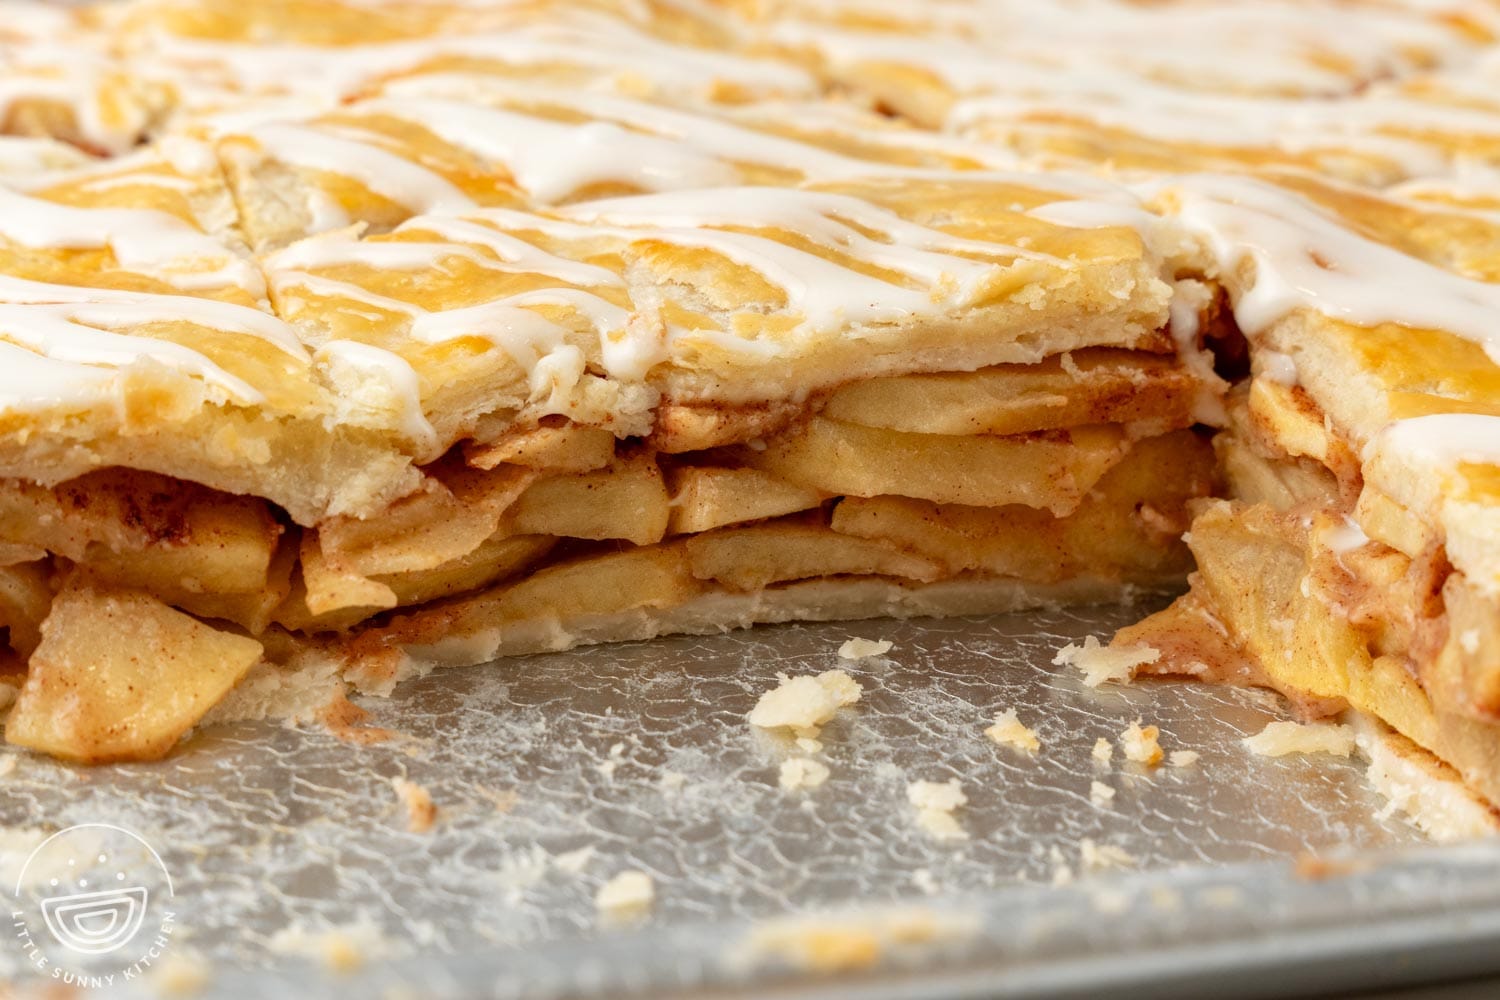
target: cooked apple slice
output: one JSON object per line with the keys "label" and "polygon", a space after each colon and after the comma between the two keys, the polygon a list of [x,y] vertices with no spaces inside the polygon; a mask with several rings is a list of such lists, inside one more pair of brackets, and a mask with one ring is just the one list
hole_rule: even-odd
{"label": "cooked apple slice", "polygon": [[[408,606],[479,589],[514,575],[542,558],[557,543],[555,538],[534,535],[500,536],[488,540],[473,552],[437,568],[369,578],[369,582],[389,588],[399,606]],[[385,609],[379,606],[355,604],[314,614],[308,606],[306,586],[298,581],[274,615],[274,620],[289,630],[309,632],[344,630]]]}
{"label": "cooked apple slice", "polygon": [[543,570],[517,583],[500,594],[494,606],[502,621],[545,617],[550,613],[560,617],[614,613],[642,607],[670,607],[684,602],[701,588],[689,572],[680,545],[646,547],[589,557]]}
{"label": "cooked apple slice", "polygon": [[841,535],[816,524],[772,523],[741,528],[727,528],[688,538],[685,543],[692,572],[698,579],[715,580],[740,590],[755,590],[775,582],[844,574],[893,576],[931,582],[944,574],[944,566],[932,559],[902,550],[886,542]]}
{"label": "cooked apple slice", "polygon": [[1407,507],[1376,487],[1373,483],[1366,482],[1361,490],[1353,517],[1369,536],[1413,558],[1431,549],[1437,541],[1435,528]]}
{"label": "cooked apple slice", "polygon": [[1281,511],[1312,501],[1311,506],[1331,505],[1337,501],[1338,484],[1334,476],[1318,463],[1300,459],[1267,457],[1237,433],[1232,431],[1220,435],[1215,444],[1224,477],[1229,486],[1230,495],[1254,503],[1265,503]]}
{"label": "cooked apple slice", "polygon": [[816,491],[792,484],[755,469],[712,467],[680,467],[670,471],[671,495],[671,511],[668,531],[672,534],[696,533],[727,525],[771,518],[816,507],[823,499]]}
{"label": "cooked apple slice", "polygon": [[220,501],[191,509],[188,520],[190,526],[181,539],[167,539],[139,548],[119,552],[99,543],[90,544],[81,562],[117,585],[154,591],[158,589],[210,594],[234,594],[260,591],[266,584],[269,566],[282,529],[257,500],[223,497]]}
{"label": "cooked apple slice", "polygon": [[394,591],[401,606],[416,604],[478,589],[509,577],[536,563],[556,545],[557,538],[539,535],[517,535],[492,538],[472,553],[432,570],[378,577],[377,581],[387,585]]}
{"label": "cooked apple slice", "polygon": [[569,423],[562,426],[541,426],[509,435],[496,442],[485,444],[472,444],[464,449],[465,459],[472,467],[489,470],[506,463],[549,472],[588,472],[607,466],[614,456],[615,438],[608,430]]}
{"label": "cooked apple slice", "polygon": [[883,539],[943,563],[951,573],[974,570],[1037,581],[1059,579],[1070,563],[1063,551],[1059,520],[1048,513],[1019,505],[991,508],[940,504],[903,497],[888,496],[869,498],[846,498],[833,510],[832,527],[836,532],[866,539]]}
{"label": "cooked apple slice", "polygon": [[660,541],[665,534],[669,519],[669,500],[663,476],[653,456],[640,454],[615,460],[608,468],[594,472],[552,477],[535,483],[518,499],[506,517],[506,523],[517,533],[551,535],[584,539],[624,539],[641,545]]}
{"label": "cooked apple slice", "polygon": [[490,471],[459,467],[443,469],[426,479],[421,489],[395,502],[377,516],[366,519],[335,517],[321,523],[317,529],[326,563],[345,574],[369,577],[436,568],[474,551],[494,534],[504,513],[536,477],[532,471],[513,466],[501,466]]}
{"label": "cooked apple slice", "polygon": [[617,614],[643,608],[664,608],[682,605],[705,589],[689,572],[681,544],[666,544],[586,556],[542,569],[510,585],[499,587],[417,611],[412,617],[394,616],[389,628],[406,643],[440,643],[454,635],[479,634],[508,622],[573,621],[590,616]]}
{"label": "cooked apple slice", "polygon": [[303,536],[300,553],[302,599],[311,613],[316,616],[347,609],[358,609],[367,614],[396,606],[398,602],[395,592],[387,585],[365,576],[350,572],[326,558],[319,542],[317,531],[309,531]]}
{"label": "cooked apple slice", "polygon": [[1019,503],[1064,514],[1073,509],[1104,473],[1126,453],[1129,444],[1121,428],[1105,425],[1006,437],[983,435],[956,436],[912,433],[874,428],[818,417],[798,429],[768,441],[765,450],[741,449],[742,461],[791,482],[832,495],[871,497],[890,494],[980,507]]}
{"label": "cooked apple slice", "polygon": [[1090,424],[1121,423],[1150,419],[1174,428],[1192,424],[1197,380],[1172,359],[1131,351],[1098,349],[1073,352],[1065,363],[1059,355],[1037,364],[1008,364],[966,373],[919,374],[863,380],[843,387],[830,397],[821,413],[827,417],[873,427],[930,434],[1015,434]]}
{"label": "cooked apple slice", "polygon": [[806,406],[799,402],[752,403],[738,405],[706,402],[694,403],[663,401],[656,411],[656,421],[648,440],[649,445],[661,453],[676,454],[704,450],[734,444],[780,432],[805,413]]}
{"label": "cooked apple slice", "polygon": [[81,476],[50,489],[10,479],[0,484],[0,540],[41,547],[91,565],[121,585],[151,588],[164,580],[185,591],[228,593],[254,591],[264,584],[269,563],[282,530],[263,501],[230,495],[150,473],[112,469]]}
{"label": "cooked apple slice", "polygon": [[78,584],[63,588],[41,628],[42,640],[30,659],[28,673],[5,727],[6,741],[65,759],[89,763],[159,759],[240,680],[262,655],[262,645],[252,639],[215,629],[143,593]]}
{"label": "cooked apple slice", "polygon": [[10,647],[22,656],[29,656],[41,640],[40,626],[48,613],[53,594],[47,584],[46,564],[30,563],[0,568],[0,626],[8,630]]}
{"label": "cooked apple slice", "polygon": [[275,612],[287,599],[291,591],[299,560],[300,538],[285,538],[272,560],[265,585],[257,591],[230,594],[198,593],[152,588],[150,592],[163,601],[201,618],[225,620],[239,625],[254,635],[262,633],[274,620]]}
{"label": "cooked apple slice", "polygon": [[1082,569],[1097,575],[1152,576],[1182,568],[1185,551],[1178,540],[1187,523],[1186,501],[1207,494],[1213,486],[1213,455],[1210,446],[1191,431],[1179,431],[1137,443],[1126,458],[1100,478],[1092,493],[1072,514],[1058,519],[1047,512],[1015,504],[993,508],[940,504],[900,497],[846,498],[833,509],[832,529],[863,538],[881,538],[938,560],[954,572],[975,570],[1036,581],[1055,580]]}

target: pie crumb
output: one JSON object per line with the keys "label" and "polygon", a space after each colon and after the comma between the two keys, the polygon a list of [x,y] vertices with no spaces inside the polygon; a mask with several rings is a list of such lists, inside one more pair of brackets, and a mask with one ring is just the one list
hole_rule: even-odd
{"label": "pie crumb", "polygon": [[821,786],[827,779],[830,773],[828,767],[820,762],[806,758],[793,758],[785,761],[780,765],[779,784],[785,790],[811,789]]}
{"label": "pie crumb", "polygon": [[1052,866],[1051,885],[1056,886],[1063,886],[1071,884],[1075,877],[1073,869],[1066,861],[1062,851],[1058,846],[1052,845],[1048,852],[1048,858]]}
{"label": "pie crumb", "polygon": [[426,787],[401,777],[396,777],[391,780],[392,787],[405,808],[408,830],[417,833],[429,832],[437,819],[439,811]]}
{"label": "pie crumb", "polygon": [[1196,751],[1190,750],[1178,750],[1172,752],[1169,756],[1169,762],[1171,766],[1180,768],[1194,766],[1200,758],[1200,754]]}
{"label": "pie crumb", "polygon": [[1119,647],[1103,646],[1095,636],[1087,636],[1082,645],[1069,644],[1060,649],[1052,660],[1052,664],[1076,667],[1083,672],[1083,683],[1092,689],[1106,682],[1127,683],[1133,678],[1135,669],[1140,666],[1157,662],[1161,655],[1160,650],[1141,644]]}
{"label": "pie crumb", "polygon": [[653,906],[655,894],[654,883],[649,875],[638,870],[628,870],[619,873],[603,885],[595,895],[595,906],[601,916],[610,921],[628,921],[645,915]]}
{"label": "pie crumb", "polygon": [[963,840],[968,838],[967,832],[960,826],[954,813],[968,801],[957,778],[944,782],[917,781],[909,783],[906,790],[908,802],[917,810],[917,824],[936,840]]}
{"label": "pie crumb", "polygon": [[1308,852],[1303,852],[1296,857],[1293,870],[1295,877],[1304,881],[1321,881],[1348,876],[1363,870],[1363,865],[1355,859],[1321,857]]}
{"label": "pie crumb", "polygon": [[1040,749],[1041,743],[1035,732],[1019,721],[1013,708],[995,714],[993,724],[984,730],[985,735],[997,745],[1009,746],[1028,752],[1035,752]]}
{"label": "pie crumb", "polygon": [[1355,748],[1355,734],[1351,726],[1328,723],[1300,723],[1292,721],[1272,721],[1259,733],[1241,741],[1253,754],[1276,757],[1293,754],[1328,753],[1347,758]]}
{"label": "pie crumb", "polygon": [[1097,808],[1104,808],[1109,806],[1116,794],[1116,790],[1108,785],[1094,779],[1090,786],[1090,801]]}
{"label": "pie crumb", "polygon": [[1097,739],[1091,752],[1092,759],[1099,764],[1107,766],[1111,763],[1113,755],[1113,745],[1106,739],[1101,737]]}
{"label": "pie crumb", "polygon": [[1148,766],[1157,766],[1162,760],[1164,755],[1159,743],[1159,728],[1153,725],[1143,727],[1138,719],[1121,733],[1119,739],[1122,751],[1128,760]]}
{"label": "pie crumb", "polygon": [[940,886],[930,870],[925,868],[920,868],[912,871],[912,884],[926,895],[937,895],[940,891]]}
{"label": "pie crumb", "polygon": [[798,737],[816,739],[821,726],[831,720],[839,709],[858,702],[862,686],[843,670],[831,670],[820,674],[795,677],[779,674],[779,685],[761,696],[748,718],[752,725],[765,729],[788,728]]}
{"label": "pie crumb", "polygon": [[839,657],[848,660],[860,660],[868,657],[884,655],[893,648],[893,643],[888,640],[876,640],[854,637],[844,642],[838,650]]}
{"label": "pie crumb", "polygon": [[1096,871],[1115,868],[1124,868],[1133,866],[1137,863],[1136,859],[1122,848],[1112,845],[1100,845],[1091,839],[1085,838],[1079,842],[1081,866],[1087,871]]}

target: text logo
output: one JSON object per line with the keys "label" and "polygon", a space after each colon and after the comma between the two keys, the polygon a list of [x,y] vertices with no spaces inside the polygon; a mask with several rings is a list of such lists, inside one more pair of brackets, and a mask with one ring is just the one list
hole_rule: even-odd
{"label": "text logo", "polygon": [[16,880],[12,913],[14,935],[32,967],[45,978],[84,988],[112,986],[141,977],[163,954],[177,928],[170,873],[153,847],[137,834],[115,825],[94,823],[71,826],[46,838],[28,856]]}

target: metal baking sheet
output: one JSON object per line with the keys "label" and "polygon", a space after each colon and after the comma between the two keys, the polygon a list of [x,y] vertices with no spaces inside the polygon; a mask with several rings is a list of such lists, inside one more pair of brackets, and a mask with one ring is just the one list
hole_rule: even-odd
{"label": "metal baking sheet", "polygon": [[[1283,712],[1267,694],[1170,681],[1086,689],[1074,671],[1050,665],[1058,646],[1139,618],[1142,606],[1041,611],[993,618],[795,625],[586,649],[434,674],[362,704],[390,737],[359,746],[320,729],[244,723],[207,731],[161,763],[81,770],[23,754],[0,759],[0,864],[8,883],[49,832],[86,822],[120,825],[150,842],[171,874],[177,932],[157,969],[127,985],[136,996],[187,985],[234,997],[355,990],[359,996],[718,996],[773,987],[784,995],[961,996],[1151,989],[1190,995],[1211,981],[1217,994],[1367,985],[1500,968],[1500,851],[1488,843],[1436,849],[1400,817],[1386,814],[1358,759],[1250,756],[1238,742]],[[776,781],[787,746],[748,726],[744,716],[777,676],[837,668],[856,675],[865,695],[823,732],[829,780],[816,790],[788,793]],[[861,929],[885,942],[873,969],[818,974],[774,949],[755,948],[796,914],[813,926]],[[939,843],[918,825],[904,795],[908,781],[959,778],[970,802],[958,815],[969,839]],[[1165,750],[1197,750],[1197,764],[1148,771],[1121,759],[1102,769],[1089,753],[1138,718],[1160,727]],[[657,896],[649,917],[624,927],[600,919],[593,895],[608,878],[630,868],[650,874]],[[991,744],[981,731],[1005,707],[1037,730],[1044,747],[1034,757]],[[424,787],[441,813],[430,830],[412,833],[393,778]],[[1379,859],[1314,881],[1294,862],[1307,855]],[[1118,870],[1084,873],[1079,854],[1086,839],[1130,856]],[[0,974],[23,984],[45,981],[19,947],[0,946]],[[850,635],[893,641],[887,656],[849,663],[836,650]],[[1094,780],[1116,789],[1106,807],[1090,802]],[[1079,877],[1056,887],[1060,865]]]}

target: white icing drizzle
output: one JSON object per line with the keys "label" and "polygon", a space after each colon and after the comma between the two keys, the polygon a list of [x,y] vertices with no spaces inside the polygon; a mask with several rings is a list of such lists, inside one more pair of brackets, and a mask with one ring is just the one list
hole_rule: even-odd
{"label": "white icing drizzle", "polygon": [[0,303],[35,305],[65,304],[72,308],[77,316],[92,315],[100,325],[184,322],[205,327],[250,335],[276,347],[297,361],[307,363],[311,358],[290,326],[274,316],[251,308],[194,296],[161,295],[121,290],[50,284],[0,275]]}
{"label": "white icing drizzle", "polygon": [[[723,83],[761,94],[812,95],[819,87],[808,73],[787,64],[715,50],[700,50],[656,40],[613,19],[574,14],[568,23],[519,23],[511,30],[337,47],[235,43],[191,40],[160,32],[146,41],[164,77],[178,76],[184,85],[207,83],[205,67],[218,69],[223,89],[253,93],[311,93],[330,100],[364,91],[374,82],[399,76],[442,58],[485,60],[517,68],[557,66],[577,68],[602,86],[645,80],[662,94],[710,97]],[[220,95],[208,95],[209,103],[223,100]]]}
{"label": "white icing drizzle", "polygon": [[254,128],[250,134],[267,154],[281,161],[307,169],[353,177],[370,190],[417,213],[434,212],[462,213],[476,206],[472,200],[443,177],[406,159],[370,143],[337,137],[324,130],[287,123],[273,123]]}
{"label": "white icing drizzle", "polygon": [[[1474,44],[1440,18],[1329,3],[1176,4],[1160,7],[1095,0],[1042,4],[1020,0],[990,0],[985,4],[946,8],[954,17],[934,33],[926,5],[910,31],[877,32],[822,24],[810,19],[777,21],[770,35],[788,45],[814,48],[839,68],[867,62],[919,67],[961,94],[1034,92],[1053,95],[1089,92],[1109,94],[1154,80],[1184,82],[1199,90],[1316,94],[1348,93],[1354,85],[1417,66],[1424,52],[1447,54],[1471,50]],[[891,12],[898,19],[913,20],[913,7]],[[1234,40],[1225,44],[1204,44],[1203,39]]]}
{"label": "white icing drizzle", "polygon": [[[123,267],[156,277],[182,288],[196,290],[236,286],[257,297],[264,294],[263,277],[251,262],[234,254],[218,241],[169,213],[151,210],[107,208],[77,208],[17,193],[0,186],[0,235],[19,245],[42,249],[110,249]],[[217,262],[218,267],[204,268],[205,262]]]}
{"label": "white icing drizzle", "polygon": [[1395,323],[1419,329],[1446,330],[1478,344],[1500,365],[1500,286],[1467,279],[1359,235],[1305,199],[1274,185],[1246,178],[1196,175],[1153,186],[1176,200],[1172,218],[1203,239],[1215,257],[1219,273],[1232,280],[1246,262],[1254,262],[1254,281],[1234,298],[1236,322],[1252,337],[1299,308],[1362,326]]}
{"label": "white icing drizzle", "polygon": [[55,361],[70,362],[80,365],[126,367],[147,359],[196,377],[220,389],[234,402],[251,405],[263,402],[265,397],[259,390],[219,367],[202,354],[173,342],[101,330],[88,323],[106,324],[126,318],[113,307],[102,309],[85,304],[59,305],[0,306],[0,335]]}
{"label": "white icing drizzle", "polygon": [[[762,358],[780,349],[718,332],[672,328],[660,321],[650,301],[640,301],[629,311],[582,288],[625,286],[618,274],[541,250],[533,240],[621,253],[631,242],[662,241],[709,250],[781,287],[806,328],[845,331],[858,337],[858,326],[942,313],[963,304],[1018,258],[1069,268],[1072,263],[1018,247],[962,238],[908,221],[871,203],[844,195],[804,190],[736,187],[645,195],[583,203],[544,216],[503,208],[483,208],[462,219],[444,215],[416,217],[399,228],[402,235],[439,237],[440,242],[361,241],[354,230],[306,239],[266,259],[280,301],[302,294],[328,298],[410,317],[409,336],[428,344],[470,336],[488,339],[534,376],[546,359],[572,346],[569,325],[540,314],[536,307],[561,307],[590,325],[599,339],[602,367],[612,378],[638,382],[681,339]],[[457,309],[433,312],[321,271],[353,263],[376,271],[438,269],[454,256],[498,270],[553,276],[579,287],[535,290]],[[838,261],[839,255],[887,269],[912,284],[872,277]],[[831,251],[832,260],[773,238],[775,231],[788,231]],[[1058,179],[1057,186],[1124,195],[1114,186]],[[479,247],[487,248],[498,260],[478,256]],[[636,291],[649,300],[650,281]]]}
{"label": "white icing drizzle", "polygon": [[719,159],[676,141],[627,130],[611,122],[593,121],[580,124],[566,124],[507,111],[432,99],[411,98],[399,101],[378,101],[360,106],[362,111],[389,114],[419,122],[448,142],[505,165],[520,186],[544,202],[558,202],[593,184],[621,181],[652,191],[733,184],[738,179],[734,170]]}
{"label": "white icing drizzle", "polygon": [[393,415],[398,430],[414,444],[418,462],[435,460],[442,452],[442,442],[422,409],[419,377],[410,364],[396,354],[368,344],[346,340],[336,340],[323,345],[314,358],[336,389],[335,398],[345,421],[386,426]]}
{"label": "white icing drizzle", "polygon": [[351,238],[347,229],[316,234],[266,256],[266,266],[277,271],[297,271],[356,263],[383,271],[401,271],[412,272],[442,270],[446,259],[461,258],[482,265],[495,265],[495,261],[471,247],[445,243],[411,242],[375,242],[361,243]]}
{"label": "white icing drizzle", "polygon": [[[351,300],[384,311],[415,317],[426,313],[421,307],[397,298],[381,295],[351,281],[344,281],[309,272],[289,270],[271,273],[271,286],[279,299],[284,299],[298,289],[322,298]],[[326,342],[317,332],[309,331],[304,335],[309,342],[321,345]]]}
{"label": "white icing drizzle", "polygon": [[[0,122],[8,118],[16,107],[34,102],[60,105],[69,111],[80,140],[110,153],[124,153],[137,142],[149,121],[148,109],[135,99],[120,76],[120,67],[102,53],[98,41],[88,36],[71,35],[64,39],[29,40],[14,44],[0,44]],[[7,26],[0,19],[0,32]]]}
{"label": "white icing drizzle", "polygon": [[472,306],[421,315],[413,319],[410,334],[417,340],[428,343],[442,343],[466,337],[480,337],[493,343],[529,372],[546,355],[562,343],[568,334],[567,329],[536,312],[522,307],[507,298]]}
{"label": "white icing drizzle", "polygon": [[328,235],[305,240],[268,258],[273,287],[283,299],[301,291],[326,298],[347,300],[410,317],[409,336],[422,343],[439,343],[469,337],[488,339],[530,374],[550,354],[565,347],[571,331],[532,308],[558,306],[580,317],[598,336],[604,366],[613,378],[640,381],[651,366],[665,357],[664,346],[651,347],[644,338],[629,336],[630,312],[598,296],[577,288],[537,289],[466,307],[430,312],[418,305],[376,293],[357,284],[290,267],[320,267],[347,262],[380,268],[393,258],[402,263],[422,267],[440,267],[443,259],[457,254],[500,271],[540,273],[558,272],[563,279],[583,278],[580,284],[620,288],[624,282],[611,271],[557,257],[507,235],[470,221],[425,217],[414,222],[421,229],[482,241],[511,260],[484,259],[463,245],[357,241],[349,234]]}
{"label": "white icing drizzle", "polygon": [[650,368],[668,357],[664,341],[653,343],[646,338],[635,334],[631,326],[631,314],[626,310],[589,293],[571,289],[550,289],[529,292],[510,297],[504,301],[521,306],[546,305],[561,305],[573,310],[592,324],[599,339],[603,367],[614,378],[635,381],[643,379]]}
{"label": "white icing drizzle", "polygon": [[0,412],[46,412],[56,407],[85,408],[95,405],[109,397],[117,379],[114,371],[55,360],[0,339]]}
{"label": "white icing drizzle", "polygon": [[[501,262],[498,269],[539,273],[578,285],[624,287],[624,280],[615,273],[604,268],[554,255],[532,244],[474,221],[436,216],[430,216],[412,220],[398,228],[398,232],[422,231],[429,232],[454,242],[485,247],[494,253]],[[494,261],[486,261],[487,266],[497,267]]]}
{"label": "white icing drizzle", "polygon": [[8,136],[0,136],[0,179],[11,185],[26,185],[57,170],[80,166],[89,162],[88,158],[75,148],[54,140]]}
{"label": "white icing drizzle", "polygon": [[[1005,244],[966,239],[913,223],[862,199],[839,194],[764,187],[739,187],[592,201],[558,210],[565,217],[624,226],[667,227],[678,239],[703,239],[688,231],[724,226],[787,230],[836,252],[846,253],[920,280],[935,282],[946,279],[969,282],[990,274],[992,265],[956,256],[965,252],[994,260],[1003,257],[1040,260],[1059,266],[1070,266],[1062,259]],[[888,234],[890,242],[877,241],[863,235],[855,226]]]}
{"label": "white icing drizzle", "polygon": [[[958,158],[994,167],[1013,167],[1015,158],[998,149],[948,136],[899,126],[843,105],[813,102],[763,101],[749,106],[688,111],[600,91],[567,90],[528,83],[523,86],[476,74],[442,73],[396,80],[382,88],[390,100],[369,103],[406,116],[401,109],[408,99],[437,99],[464,104],[518,108],[559,108],[596,122],[610,122],[675,141],[694,154],[703,153],[720,160],[794,170],[806,176],[825,179],[866,175],[873,171],[901,173],[905,168],[847,156],[810,142],[774,134],[773,127],[789,121],[820,134],[889,151],[893,159],[917,152],[941,158]],[[462,145],[466,138],[455,136],[449,140]]]}
{"label": "white icing drizzle", "polygon": [[[1292,359],[1258,349],[1257,342],[1275,323],[1302,309],[1362,327],[1393,323],[1419,330],[1443,330],[1477,343],[1494,363],[1500,366],[1500,286],[1467,279],[1363,237],[1293,192],[1251,179],[1198,175],[1157,184],[1156,191],[1170,196],[1174,221],[1199,236],[1213,253],[1220,276],[1230,285],[1237,322],[1256,347],[1263,377],[1297,379]],[[1462,462],[1500,465],[1500,418],[1479,414],[1437,414],[1393,421],[1366,444],[1365,461],[1375,461],[1382,453],[1400,457],[1408,476],[1412,465],[1433,475]]]}
{"label": "white icing drizzle", "polygon": [[[1275,149],[1290,154],[1317,154],[1336,169],[1360,169],[1342,166],[1338,160],[1364,154],[1408,175],[1445,171],[1449,154],[1424,137],[1434,133],[1500,135],[1500,119],[1493,114],[1372,92],[1340,102],[1190,93],[1137,83],[1061,96],[988,96],[958,103],[950,114],[947,125],[960,133],[977,134],[1056,130],[1053,124],[1034,121],[1035,116],[1059,115],[1167,142],[1228,147],[1233,150]],[[1411,136],[1392,135],[1395,130],[1407,130]]]}
{"label": "white icing drizzle", "polygon": [[1227,422],[1221,394],[1229,387],[1214,371],[1212,356],[1200,342],[1203,311],[1213,302],[1213,290],[1202,282],[1188,279],[1173,282],[1173,292],[1169,310],[1169,332],[1173,339],[1179,359],[1198,379],[1194,405],[1194,417],[1198,422],[1221,427]]}
{"label": "white icing drizzle", "polygon": [[1345,516],[1340,524],[1333,527],[1324,533],[1322,540],[1325,546],[1341,561],[1344,555],[1362,547],[1370,542],[1370,538],[1352,518]]}
{"label": "white icing drizzle", "polygon": [[1295,360],[1291,355],[1261,347],[1256,354],[1256,359],[1259,363],[1258,376],[1287,387],[1294,387],[1300,382]]}
{"label": "white icing drizzle", "polygon": [[1463,463],[1500,466],[1500,417],[1478,414],[1433,414],[1396,421],[1385,429],[1374,441],[1376,449],[1392,449],[1419,465],[1429,469],[1450,467]]}
{"label": "white icing drizzle", "polygon": [[[446,142],[504,168],[524,191],[545,204],[567,201],[592,185],[612,183],[650,192],[729,186],[742,182],[741,165],[794,172],[809,180],[833,180],[873,176],[915,176],[931,170],[839,154],[809,141],[783,137],[749,122],[742,124],[720,114],[684,111],[608,94],[532,86],[522,87],[473,75],[441,74],[396,81],[385,88],[386,97],[358,101],[340,110],[337,121],[308,120],[294,126],[353,141],[378,144],[376,119],[391,118],[420,126]],[[891,159],[925,149],[932,157],[961,157],[975,163],[1009,163],[1014,159],[959,140],[913,131],[855,126],[849,114],[840,118],[821,111],[819,119],[835,123],[844,137],[890,151]],[[219,135],[241,133],[256,137],[268,126],[262,121],[240,122],[238,114],[215,117],[213,127]],[[342,158],[359,166],[346,174],[366,181],[374,167],[352,149]],[[548,107],[584,119],[580,121],[547,116]],[[782,105],[784,113],[800,119],[803,106]],[[263,146],[273,156],[286,145]],[[367,130],[359,124],[362,117],[371,121]]]}

